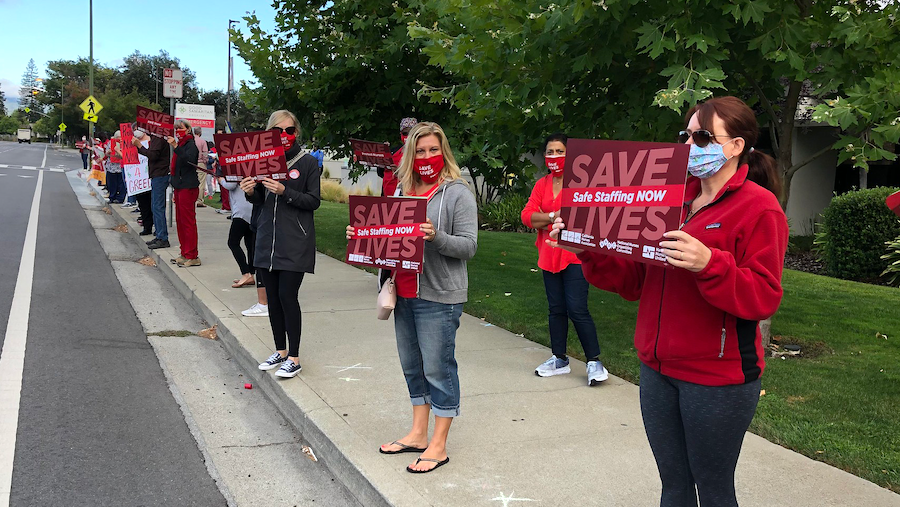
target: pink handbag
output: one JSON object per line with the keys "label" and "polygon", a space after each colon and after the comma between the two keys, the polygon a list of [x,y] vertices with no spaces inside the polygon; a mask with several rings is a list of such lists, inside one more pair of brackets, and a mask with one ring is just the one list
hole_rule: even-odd
{"label": "pink handbag", "polygon": [[383,283],[382,287],[377,297],[377,318],[380,320],[388,320],[396,304],[397,299],[396,288],[394,280],[395,271],[393,275]]}

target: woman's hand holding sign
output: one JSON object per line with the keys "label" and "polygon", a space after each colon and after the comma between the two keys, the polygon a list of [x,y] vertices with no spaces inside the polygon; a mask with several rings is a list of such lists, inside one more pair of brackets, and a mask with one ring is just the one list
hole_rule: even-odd
{"label": "woman's hand holding sign", "polygon": [[239,184],[240,188],[244,191],[247,196],[251,196],[254,194],[256,183],[254,179],[250,177],[245,177]]}
{"label": "woman's hand holding sign", "polygon": [[276,195],[282,195],[286,187],[281,183],[265,176],[261,181],[265,188]]}
{"label": "woman's hand holding sign", "polygon": [[426,222],[420,225],[420,230],[425,236],[425,241],[433,241],[436,235],[436,231],[433,224],[430,219],[426,218]]}
{"label": "woman's hand holding sign", "polygon": [[666,232],[663,236],[670,241],[661,241],[660,246],[666,250],[667,262],[676,267],[683,268],[695,273],[703,270],[709,263],[711,256],[711,250],[700,241],[684,231],[678,230]]}
{"label": "woman's hand holding sign", "polygon": [[583,252],[583,250],[575,247],[560,245],[558,243],[560,231],[566,228],[562,220],[562,218],[557,216],[552,224],[550,234],[550,239],[545,241],[546,244],[554,248],[560,248],[576,254]]}
{"label": "woman's hand holding sign", "polygon": [[348,225],[346,228],[346,239],[348,240],[352,239],[355,235],[356,234],[355,227]]}

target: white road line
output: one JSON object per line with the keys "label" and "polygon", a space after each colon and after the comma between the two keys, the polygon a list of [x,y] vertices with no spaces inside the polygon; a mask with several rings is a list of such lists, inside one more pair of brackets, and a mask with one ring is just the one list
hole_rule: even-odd
{"label": "white road line", "polygon": [[47,149],[49,145],[47,144],[45,144],[45,146],[42,163],[40,167],[43,168],[45,167],[47,155]]}
{"label": "white road line", "polygon": [[62,173],[66,172],[65,171],[65,169],[53,168],[52,168],[48,170],[51,172]]}
{"label": "white road line", "polygon": [[36,170],[37,168],[38,167],[30,166],[23,166],[20,168],[25,169],[32,170]]}
{"label": "white road line", "polygon": [[5,507],[9,505],[21,391],[32,292],[39,212],[42,187],[43,172],[40,172],[36,184],[14,293],[10,311],[3,347],[0,353],[0,412],[3,416],[0,420],[0,507]]}
{"label": "white road line", "polygon": [[8,168],[9,166],[5,164],[0,164],[0,168]]}

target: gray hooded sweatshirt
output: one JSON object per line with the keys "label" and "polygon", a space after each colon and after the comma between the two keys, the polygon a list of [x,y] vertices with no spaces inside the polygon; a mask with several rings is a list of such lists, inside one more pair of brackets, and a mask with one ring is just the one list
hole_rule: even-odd
{"label": "gray hooded sweatshirt", "polygon": [[459,179],[442,184],[430,200],[427,207],[427,216],[435,226],[436,232],[434,240],[425,244],[423,272],[419,277],[419,297],[424,300],[447,304],[466,303],[468,286],[467,261],[475,255],[477,248],[477,205],[473,194],[463,180]]}

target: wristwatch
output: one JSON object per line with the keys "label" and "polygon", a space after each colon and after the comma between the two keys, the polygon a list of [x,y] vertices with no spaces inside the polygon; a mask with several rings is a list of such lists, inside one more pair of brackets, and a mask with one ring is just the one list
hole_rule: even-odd
{"label": "wristwatch", "polygon": [[550,219],[553,220],[555,219],[555,212],[551,212],[548,214]]}

